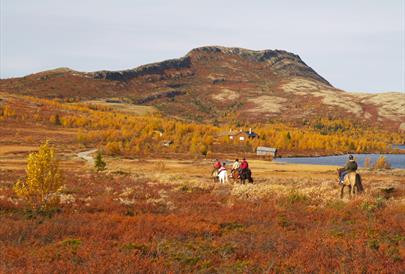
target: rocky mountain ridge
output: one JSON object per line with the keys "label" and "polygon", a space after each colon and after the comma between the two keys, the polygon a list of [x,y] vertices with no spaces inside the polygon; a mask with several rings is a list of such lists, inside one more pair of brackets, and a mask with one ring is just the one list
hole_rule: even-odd
{"label": "rocky mountain ridge", "polygon": [[377,94],[361,94],[349,93],[335,88],[301,59],[298,55],[281,50],[254,50],[213,46],[207,46],[191,50],[183,57],[145,65],[132,69],[117,71],[80,72],[65,68],[41,72],[23,77],[0,80],[0,91],[50,98],[76,98],[82,100],[101,98],[126,98],[134,103],[154,106],[166,115],[197,121],[222,121],[226,122],[239,120],[260,122],[279,121],[293,122],[324,117],[349,119],[396,130],[405,127],[405,95],[401,93]]}

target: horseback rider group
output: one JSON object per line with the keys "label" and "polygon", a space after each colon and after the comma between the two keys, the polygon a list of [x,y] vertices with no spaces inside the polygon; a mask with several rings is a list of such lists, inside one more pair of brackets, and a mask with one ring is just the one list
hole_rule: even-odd
{"label": "horseback rider group", "polygon": [[[239,159],[235,159],[235,160],[232,165],[231,172],[232,177],[235,179],[240,179],[242,175],[244,175],[245,174],[247,178],[252,178],[251,177],[251,172],[249,168],[249,165],[245,157],[243,159],[240,163]],[[226,172],[225,162],[221,164],[221,162],[217,159],[216,159],[213,166],[213,170],[212,174],[216,174],[216,176],[219,176],[221,172],[225,170]]]}
{"label": "horseback rider group", "polygon": [[[356,179],[355,185],[359,192],[363,192],[363,187],[362,187],[360,175],[356,173],[357,169],[358,169],[358,165],[353,156],[354,155],[349,155],[349,159],[343,168],[338,169],[339,181],[339,185],[343,188],[346,183],[344,184],[345,178],[348,174],[352,175],[354,172]],[[235,159],[232,165],[231,172],[232,178],[236,179],[240,179],[243,185],[246,179],[251,183],[253,183],[253,180],[251,176],[251,170],[249,169],[249,165],[245,157],[240,163],[239,159]],[[214,177],[214,182],[216,177],[217,179],[221,173],[226,172],[221,175],[227,176],[225,162],[221,163],[217,158],[214,164],[212,173]]]}

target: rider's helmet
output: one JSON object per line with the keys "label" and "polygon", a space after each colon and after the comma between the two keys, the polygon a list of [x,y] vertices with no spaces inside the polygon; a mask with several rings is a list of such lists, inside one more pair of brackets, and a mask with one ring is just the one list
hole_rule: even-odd
{"label": "rider's helmet", "polygon": [[353,160],[354,159],[353,155],[349,155],[349,160]]}
{"label": "rider's helmet", "polygon": [[236,160],[236,162],[240,160],[236,159],[235,162]]}
{"label": "rider's helmet", "polygon": [[225,164],[227,163],[223,162],[223,166],[227,165]]}

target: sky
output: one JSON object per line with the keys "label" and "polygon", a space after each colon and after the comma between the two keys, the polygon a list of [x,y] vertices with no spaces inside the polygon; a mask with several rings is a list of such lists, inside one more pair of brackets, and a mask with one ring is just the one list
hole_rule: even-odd
{"label": "sky", "polygon": [[334,86],[348,91],[371,92],[398,91],[405,92],[405,0],[342,0],[338,1],[308,0],[261,1],[222,0],[113,0],[0,0],[0,78],[17,77],[57,67],[68,67],[78,71],[119,70],[132,68],[145,64],[183,56],[193,48],[208,45],[239,47],[257,50],[268,49],[282,49],[298,54],[305,63],[314,69]]}

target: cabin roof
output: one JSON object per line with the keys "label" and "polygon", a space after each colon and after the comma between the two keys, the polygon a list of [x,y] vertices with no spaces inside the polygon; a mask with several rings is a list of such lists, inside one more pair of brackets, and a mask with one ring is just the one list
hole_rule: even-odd
{"label": "cabin roof", "polygon": [[275,148],[269,147],[259,146],[258,148],[257,146],[257,151],[270,152],[275,152],[278,150]]}
{"label": "cabin roof", "polygon": [[258,136],[255,132],[251,131],[252,132],[246,131],[244,132],[250,137],[257,137]]}

